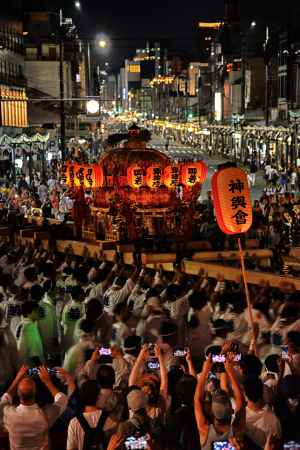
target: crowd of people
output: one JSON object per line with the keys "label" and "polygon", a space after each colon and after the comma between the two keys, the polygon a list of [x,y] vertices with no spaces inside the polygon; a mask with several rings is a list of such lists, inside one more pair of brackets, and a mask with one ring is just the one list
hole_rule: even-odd
{"label": "crowd of people", "polygon": [[35,176],[32,183],[30,185],[28,178],[22,173],[17,182],[12,184],[8,182],[1,186],[0,191],[0,203],[3,209],[18,211],[22,216],[35,215],[40,215],[46,218],[54,218],[60,220],[64,220],[72,211],[74,201],[72,193],[64,186],[59,183],[59,179],[56,171],[50,171],[48,178]]}
{"label": "crowd of people", "polygon": [[298,424],[300,409],[300,297],[291,284],[283,284],[281,289],[272,289],[266,281],[260,286],[250,285],[253,322],[247,308],[242,284],[225,281],[221,274],[215,281],[202,272],[193,277],[186,277],[179,269],[172,273],[164,272],[161,266],[154,269],[125,266],[120,262],[108,263],[103,255],[98,259],[75,256],[70,250],[64,254],[51,253],[39,246],[15,246],[2,242],[0,249],[0,419],[1,423],[0,448],[17,450],[64,449],[70,450],[173,449],[189,450],[256,449],[299,448],[300,433]]}

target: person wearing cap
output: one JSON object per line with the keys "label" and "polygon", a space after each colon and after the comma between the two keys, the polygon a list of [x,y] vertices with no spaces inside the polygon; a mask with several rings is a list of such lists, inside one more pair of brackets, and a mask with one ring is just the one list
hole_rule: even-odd
{"label": "person wearing cap", "polygon": [[136,332],[138,336],[143,337],[144,342],[151,343],[155,343],[159,336],[159,332],[162,324],[166,317],[165,313],[162,306],[161,301],[159,297],[150,297],[147,301],[141,318],[137,326]]}
{"label": "person wearing cap", "polygon": [[[129,387],[133,386],[140,385],[142,389],[148,398],[148,403],[146,408],[148,416],[152,419],[158,419],[164,421],[165,411],[168,398],[168,379],[167,370],[163,358],[162,351],[159,345],[155,344],[154,351],[155,349],[155,356],[159,363],[159,374],[143,374],[144,366],[151,357],[149,351],[149,347],[146,343],[142,348],[134,366],[131,371],[129,378]],[[159,380],[159,376],[160,374],[160,382]]]}
{"label": "person wearing cap", "polygon": [[[110,450],[115,450],[122,448],[127,438],[131,438],[135,436],[142,437],[147,436],[147,441],[149,445],[148,449],[153,448],[151,445],[151,435],[152,429],[151,422],[148,416],[145,408],[147,403],[147,398],[141,389],[135,386],[130,391],[127,396],[127,403],[129,411],[129,420],[120,423],[116,434],[111,439],[108,448]],[[143,447],[135,447],[138,448],[145,448],[143,444]]]}
{"label": "person wearing cap", "polygon": [[147,404],[147,398],[143,390],[142,389],[135,386],[132,389],[128,394],[127,397],[127,403],[130,417],[132,417],[134,413],[136,413],[142,410],[145,410],[145,408]]}
{"label": "person wearing cap", "polygon": [[[205,389],[209,373],[211,372],[212,366],[211,356],[204,362],[201,374],[198,379],[194,400],[195,413],[201,448],[203,450],[211,450],[213,441],[227,441],[238,432],[243,424],[242,416],[245,409],[245,399],[236,377],[233,366],[233,355],[229,356],[224,364],[226,374],[232,387],[235,403],[235,407],[233,411],[230,399],[225,391],[219,390],[215,391],[212,398],[211,409],[213,417],[212,423],[210,424],[205,413]],[[232,422],[234,412],[236,421]]]}

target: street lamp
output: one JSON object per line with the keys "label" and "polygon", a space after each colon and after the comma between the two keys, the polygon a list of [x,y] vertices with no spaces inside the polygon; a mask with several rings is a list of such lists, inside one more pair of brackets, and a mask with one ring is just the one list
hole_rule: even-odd
{"label": "street lamp", "polygon": [[[87,45],[87,59],[88,79],[88,95],[91,96],[92,94],[92,76],[91,57],[91,44],[88,40]],[[102,35],[96,42],[98,47],[103,50],[107,50],[109,41],[105,36]]]}
{"label": "street lamp", "polygon": [[108,44],[107,40],[103,39],[100,39],[98,43],[98,46],[103,49],[106,48],[107,48]]}
{"label": "street lamp", "polygon": [[74,4],[76,9],[80,11],[81,9],[81,4],[80,0],[75,0],[75,3]]}
{"label": "street lamp", "polygon": [[87,112],[91,114],[95,114],[99,112],[99,102],[93,99],[91,100],[89,100],[86,105]]}

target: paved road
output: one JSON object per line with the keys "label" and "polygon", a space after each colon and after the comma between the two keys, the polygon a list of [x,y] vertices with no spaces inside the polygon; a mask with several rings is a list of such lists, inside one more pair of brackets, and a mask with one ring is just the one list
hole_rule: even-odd
{"label": "paved road", "polygon": [[[213,174],[217,169],[217,166],[227,161],[224,159],[215,159],[215,157],[210,158],[209,156],[198,149],[177,143],[171,142],[169,143],[168,154],[173,160],[180,159],[201,159],[205,161],[208,166],[209,170],[208,176],[202,191],[204,195],[210,189],[211,178]],[[257,177],[256,185],[251,191],[253,200],[260,198],[262,191],[265,185],[262,172],[260,172]],[[159,137],[154,136],[152,140],[150,145],[161,150],[161,151],[166,152],[165,147],[165,140]]]}

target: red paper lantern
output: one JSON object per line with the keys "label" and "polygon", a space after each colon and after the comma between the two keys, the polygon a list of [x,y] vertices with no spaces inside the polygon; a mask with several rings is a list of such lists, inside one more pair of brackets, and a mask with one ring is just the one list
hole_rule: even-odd
{"label": "red paper lantern", "polygon": [[84,174],[84,186],[87,188],[93,188],[102,187],[103,185],[104,178],[103,176],[103,172],[102,168],[98,165],[94,164],[95,165],[88,165],[85,167]]}
{"label": "red paper lantern", "polygon": [[169,188],[176,188],[180,183],[180,167],[176,165],[172,166],[167,166],[164,170],[164,184]]}
{"label": "red paper lantern", "polygon": [[67,165],[66,163],[67,169],[67,177],[66,184],[71,187],[78,185],[77,183],[76,174],[78,170],[78,164],[72,164],[68,163]]}
{"label": "red paper lantern", "polygon": [[89,165],[73,164],[67,163],[64,165],[62,179],[66,180],[66,184],[71,187],[78,187],[82,186],[89,189],[103,186],[103,171],[101,167],[97,165]]}
{"label": "red paper lantern", "polygon": [[60,173],[60,179],[62,184],[67,184],[68,180],[68,164],[64,163],[61,168]]}
{"label": "red paper lantern", "polygon": [[251,226],[253,218],[252,211],[252,207],[250,191],[247,178],[247,174],[241,169],[233,167],[231,168],[223,169],[215,173],[212,178],[212,188],[213,200],[217,221],[220,228],[225,234],[233,235],[247,232]]}
{"label": "red paper lantern", "polygon": [[157,165],[153,165],[149,167],[148,166],[146,173],[146,184],[151,188],[159,188],[163,183],[163,172],[161,167]]}
{"label": "red paper lantern", "polygon": [[182,167],[182,183],[187,186],[191,187],[198,183],[202,184],[205,182],[207,175],[208,171],[208,167],[207,166],[204,162],[200,161],[199,162],[191,163],[187,164]]}
{"label": "red paper lantern", "polygon": [[79,187],[80,186],[84,186],[85,178],[85,167],[86,166],[78,164],[80,165],[76,165],[75,176],[75,186]]}
{"label": "red paper lantern", "polygon": [[127,181],[129,185],[133,188],[139,188],[143,185],[144,181],[144,174],[143,170],[140,166],[136,165],[132,165],[134,166],[129,166],[127,170]]}

